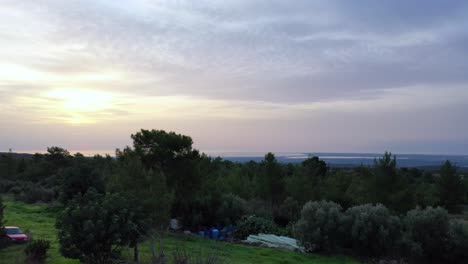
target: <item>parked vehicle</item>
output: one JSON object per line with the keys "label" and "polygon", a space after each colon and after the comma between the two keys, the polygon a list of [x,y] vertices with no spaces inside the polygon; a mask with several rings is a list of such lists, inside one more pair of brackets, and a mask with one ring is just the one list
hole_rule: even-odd
{"label": "parked vehicle", "polygon": [[7,237],[13,242],[25,242],[29,241],[29,237],[18,227],[10,226],[6,226],[5,228]]}

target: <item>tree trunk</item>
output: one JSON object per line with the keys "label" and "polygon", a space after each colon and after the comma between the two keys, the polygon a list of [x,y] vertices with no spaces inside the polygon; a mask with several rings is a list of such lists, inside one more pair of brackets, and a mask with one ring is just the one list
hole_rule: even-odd
{"label": "tree trunk", "polygon": [[138,247],[138,243],[135,243],[134,250],[134,261],[135,263],[139,263],[139,254]]}

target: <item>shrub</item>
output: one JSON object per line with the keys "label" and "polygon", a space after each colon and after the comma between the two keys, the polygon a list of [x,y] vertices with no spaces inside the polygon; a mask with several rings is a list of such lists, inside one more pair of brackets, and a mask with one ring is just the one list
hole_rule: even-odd
{"label": "shrub", "polygon": [[414,260],[432,262],[451,263],[462,263],[468,256],[468,232],[465,226],[461,223],[457,221],[450,221],[448,213],[444,208],[433,208],[429,207],[423,210],[419,208],[408,212],[404,220],[405,228],[405,233],[403,239],[403,254]]}
{"label": "shrub", "polygon": [[337,249],[341,240],[341,236],[342,232],[340,228],[343,218],[342,207],[334,202],[321,201],[319,202],[309,202],[305,204],[301,212],[301,217],[295,227],[296,237],[305,248],[310,251],[324,251],[329,252]]}
{"label": "shrub", "polygon": [[350,246],[357,254],[365,256],[387,256],[395,252],[401,233],[401,224],[400,220],[397,216],[393,216],[387,208],[380,204],[375,205],[369,204],[351,207],[345,212],[344,225],[346,229],[348,241],[346,246]]}
{"label": "shrub", "polygon": [[0,193],[6,193],[10,191],[10,189],[12,189],[17,184],[16,181],[9,180],[5,179],[1,179],[0,182]]}
{"label": "shrub", "polygon": [[34,185],[34,184],[29,183],[24,185],[19,193],[15,195],[15,199],[26,203],[45,202],[49,202],[53,201],[55,197],[55,193],[53,190],[44,188],[44,187]]}
{"label": "shrub", "polygon": [[427,259],[440,257],[444,252],[445,243],[448,239],[449,221],[449,217],[447,211],[439,207],[435,208],[429,207],[423,210],[419,208],[409,211],[404,219],[405,233],[403,239],[404,254],[414,259]]}
{"label": "shrub", "polygon": [[[215,264],[224,263],[219,255],[219,253],[215,254],[204,255],[200,254],[192,253],[188,253],[186,249],[182,248],[176,247],[172,254],[172,262],[170,263],[179,264]],[[161,261],[157,262],[156,260],[156,263],[164,264],[167,262],[165,261]]]}
{"label": "shrub", "polygon": [[272,209],[271,204],[268,203],[263,200],[259,199],[253,199],[248,201],[247,214],[252,215],[254,215],[265,218],[272,218]]}
{"label": "shrub", "polygon": [[276,223],[282,226],[288,226],[289,223],[296,222],[299,218],[301,209],[299,203],[294,198],[290,197],[287,197],[283,202],[275,213],[275,215],[274,219]]}
{"label": "shrub", "polygon": [[35,184],[31,182],[23,182],[19,181],[9,189],[9,192],[14,195],[15,199],[26,203],[45,202],[49,202],[54,200],[56,195],[55,190],[46,188],[38,184]]}
{"label": "shrub", "polygon": [[221,221],[225,225],[229,224],[233,224],[240,220],[242,216],[246,213],[247,209],[246,201],[236,195],[232,194],[227,194],[222,197],[222,201],[220,206],[217,212],[217,219]]}
{"label": "shrub", "polygon": [[35,240],[29,243],[26,247],[24,251],[26,255],[27,259],[27,263],[35,264],[44,263],[47,257],[47,252],[50,247],[50,242],[46,240],[38,239],[40,240]]}
{"label": "shrub", "polygon": [[246,239],[249,235],[254,234],[267,233],[271,233],[278,234],[278,228],[273,221],[273,220],[255,216],[256,215],[251,215],[240,220],[237,224],[237,226],[234,234],[236,238],[241,239]]}
{"label": "shrub", "polygon": [[448,238],[449,238],[447,245],[447,253],[443,255],[446,256],[446,263],[464,263],[464,261],[468,260],[468,227],[460,221],[452,220],[449,226]]}

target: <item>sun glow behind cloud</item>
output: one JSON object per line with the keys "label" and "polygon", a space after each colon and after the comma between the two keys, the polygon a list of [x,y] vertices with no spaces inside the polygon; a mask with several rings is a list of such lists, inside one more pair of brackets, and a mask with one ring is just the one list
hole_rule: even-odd
{"label": "sun glow behind cloud", "polygon": [[[298,1],[293,5],[278,2],[244,1],[219,2],[151,1],[18,1],[8,0],[0,8],[0,150],[23,145],[28,149],[47,144],[87,143],[86,148],[113,148],[140,127],[173,130],[193,136],[202,148],[235,148],[239,150],[272,150],[375,151],[407,149],[425,150],[430,142],[453,142],[451,152],[467,152],[458,142],[467,142],[468,128],[465,115],[468,105],[466,47],[467,3],[440,4],[438,0],[409,4],[405,1],[394,1],[384,4],[369,1],[361,5],[350,5],[345,1]],[[20,137],[21,131],[36,131],[36,138]],[[97,139],[91,145],[90,133]],[[405,142],[396,147],[391,142]]]}
{"label": "sun glow behind cloud", "polygon": [[113,98],[113,94],[98,91],[69,89],[62,90],[55,90],[47,93],[47,97],[61,101],[64,109],[69,110],[81,112],[89,112],[96,111],[104,109],[111,107]]}
{"label": "sun glow behind cloud", "polygon": [[100,121],[108,119],[112,116],[117,104],[117,98],[115,94],[108,92],[83,89],[75,89],[67,88],[65,89],[56,89],[29,96],[20,96],[16,97],[13,105],[20,106],[22,110],[28,113],[27,117],[32,119],[39,123],[62,123],[75,125],[90,124],[96,123]]}
{"label": "sun glow behind cloud", "polygon": [[58,119],[62,119],[66,123],[75,125],[96,123],[101,120],[103,115],[112,115],[109,110],[114,107],[113,103],[115,103],[115,97],[112,93],[92,90],[76,89],[58,89],[46,93],[45,98],[49,99],[53,102],[55,102],[55,107],[61,115]]}

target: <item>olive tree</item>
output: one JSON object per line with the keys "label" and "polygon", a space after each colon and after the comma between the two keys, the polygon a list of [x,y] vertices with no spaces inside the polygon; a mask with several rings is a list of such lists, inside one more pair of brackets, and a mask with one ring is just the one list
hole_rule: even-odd
{"label": "olive tree", "polygon": [[70,201],[64,211],[58,216],[56,226],[58,230],[58,235],[61,254],[66,257],[76,259],[89,264],[106,264],[111,263],[113,256],[119,253],[121,248],[125,246],[135,246],[140,236],[143,235],[146,228],[146,224],[144,216],[139,208],[138,204],[119,194],[110,194],[104,195],[91,190],[82,196],[78,195]]}

